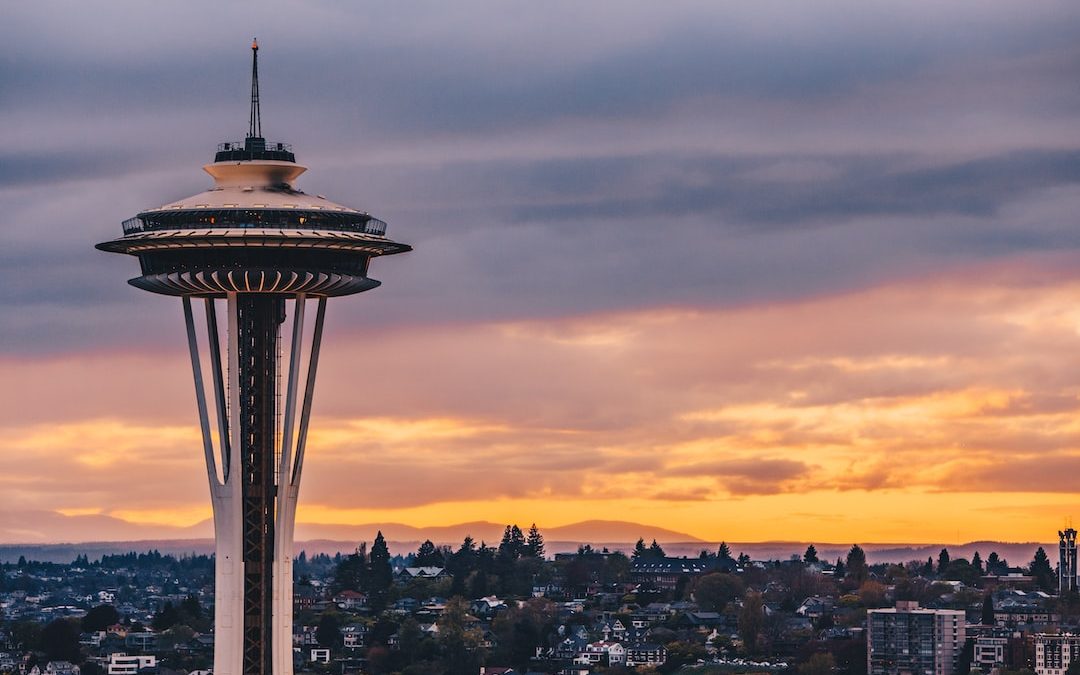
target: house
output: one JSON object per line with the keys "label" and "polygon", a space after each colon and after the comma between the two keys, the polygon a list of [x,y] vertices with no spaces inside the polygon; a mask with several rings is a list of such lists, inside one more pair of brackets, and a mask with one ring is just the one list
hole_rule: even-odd
{"label": "house", "polygon": [[446,578],[449,576],[444,567],[442,567],[424,566],[426,567],[406,567],[401,570],[398,575],[398,580],[403,583],[413,580],[438,580]]}
{"label": "house", "polygon": [[44,675],[80,675],[80,668],[68,661],[59,660],[48,662],[44,671]]}
{"label": "house", "polygon": [[708,573],[718,571],[717,562],[711,559],[662,557],[664,558],[640,558],[633,561],[630,570],[630,578],[637,583],[660,590],[669,591],[675,590],[681,578],[691,578],[701,576]]}
{"label": "house", "polygon": [[829,596],[811,596],[804,600],[799,607],[795,610],[795,614],[804,617],[812,619],[818,619],[824,616],[831,614],[835,606],[835,599]]}
{"label": "house", "polygon": [[365,645],[366,635],[368,630],[367,627],[361,624],[349,624],[342,629],[343,645],[346,650],[354,650],[363,648]]}
{"label": "house", "polygon": [[720,613],[714,612],[706,612],[699,611],[695,612],[688,612],[680,616],[676,623],[679,628],[713,628],[724,624],[724,617]]}
{"label": "house", "polygon": [[628,667],[632,667],[642,665],[663,665],[666,661],[666,648],[661,645],[647,642],[632,644],[626,648],[626,659],[625,663]]}
{"label": "house", "polygon": [[296,584],[298,585],[294,585],[293,596],[294,612],[298,613],[312,608],[318,599],[318,590],[311,586]]}
{"label": "house", "polygon": [[356,610],[365,607],[367,603],[367,595],[354,590],[346,589],[333,596],[332,601],[339,608],[345,610]]}
{"label": "house", "polygon": [[149,652],[155,650],[157,642],[157,635],[152,632],[147,632],[130,632],[125,636],[124,641],[125,646],[133,651],[142,652]]}
{"label": "house", "polygon": [[612,666],[623,666],[626,662],[626,651],[622,643],[602,640],[596,642],[588,643],[584,651],[579,654],[579,658],[583,657],[589,664],[604,664]]}
{"label": "house", "polygon": [[507,609],[506,603],[495,596],[487,596],[473,601],[471,604],[471,611],[478,616],[485,618],[492,618],[501,611]]}

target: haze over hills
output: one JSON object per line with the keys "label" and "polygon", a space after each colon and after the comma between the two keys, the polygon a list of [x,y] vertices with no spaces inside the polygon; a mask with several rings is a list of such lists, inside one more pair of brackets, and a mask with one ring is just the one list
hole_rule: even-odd
{"label": "haze over hills", "polygon": [[[0,541],[9,543],[0,544],[0,562],[12,562],[22,555],[30,559],[67,563],[83,553],[93,560],[103,555],[155,549],[176,555],[212,553],[212,523],[208,520],[185,528],[132,523],[104,515],[66,515],[50,511],[9,511],[0,513]],[[408,554],[425,540],[457,547],[465,536],[497,546],[506,524],[479,521],[446,526],[422,528],[398,523],[375,523],[359,525],[298,524],[296,551],[306,550],[309,554],[351,552],[360,541],[372,542],[377,531],[383,532],[393,553]],[[708,542],[680,531],[623,521],[592,520],[555,527],[539,526],[545,538],[548,555],[576,550],[580,544],[629,552],[639,537],[650,543],[655,537],[670,555],[695,557],[703,550],[715,552],[720,542]],[[1053,557],[1056,545],[1033,542],[1016,543],[980,541],[958,544],[860,543],[870,563],[936,559],[942,548],[948,548],[951,556],[970,558],[976,550],[985,559],[992,550],[1015,566],[1028,565],[1040,544]],[[727,542],[734,554],[745,553],[756,560],[785,559],[804,553],[809,542],[769,541],[765,542]],[[844,558],[852,544],[813,542],[821,560]],[[86,541],[86,532],[94,532],[96,541]],[[525,530],[531,523],[517,523]]]}

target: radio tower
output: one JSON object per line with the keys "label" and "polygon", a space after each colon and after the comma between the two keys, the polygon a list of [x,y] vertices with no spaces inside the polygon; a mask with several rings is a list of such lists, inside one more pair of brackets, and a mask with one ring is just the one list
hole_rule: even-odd
{"label": "radio tower", "polygon": [[[243,143],[220,143],[214,162],[203,167],[216,184],[203,193],[143,212],[123,222],[123,237],[96,245],[101,250],[138,256],[142,275],[129,281],[134,287],[182,299],[214,519],[216,562],[214,675],[290,675],[293,671],[292,626],[292,586],[293,532],[327,298],[368,291],[380,284],[366,275],[371,257],[409,252],[410,247],[386,238],[386,223],[362,212],[295,189],[292,182],[305,171],[287,144],[269,143],[262,137],[257,70],[258,44],[253,42],[251,103],[248,134]],[[197,330],[192,301],[203,300],[206,328]],[[305,330],[307,301],[317,301],[313,328]],[[286,361],[279,352],[281,332],[290,334]],[[226,337],[223,342],[217,314],[224,308]],[[204,378],[204,358],[209,367],[209,388]]]}

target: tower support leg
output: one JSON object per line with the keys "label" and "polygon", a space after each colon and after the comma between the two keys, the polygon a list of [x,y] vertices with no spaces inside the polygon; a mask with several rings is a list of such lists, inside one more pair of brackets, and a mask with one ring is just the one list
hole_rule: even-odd
{"label": "tower support leg", "polygon": [[223,377],[215,300],[206,299],[206,323],[220,462],[214,447],[206,391],[190,298],[184,298],[184,311],[215,522],[215,675],[292,675],[292,543],[297,501],[327,299],[319,298],[306,368],[303,395],[297,395],[304,363],[305,296],[299,295],[294,301],[283,419],[278,418],[279,330],[285,319],[286,301],[283,296],[229,293],[228,298],[227,377]]}

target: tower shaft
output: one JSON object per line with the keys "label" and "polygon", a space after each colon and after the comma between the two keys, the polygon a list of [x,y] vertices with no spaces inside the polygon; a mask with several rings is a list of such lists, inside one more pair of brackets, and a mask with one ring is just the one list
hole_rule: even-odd
{"label": "tower shaft", "polygon": [[243,675],[269,675],[272,671],[273,576],[276,484],[275,480],[278,354],[279,327],[284,318],[284,300],[276,295],[239,294],[236,299],[239,397],[240,407],[237,419],[241,439],[242,497],[243,622],[244,626]]}

